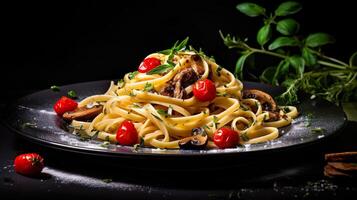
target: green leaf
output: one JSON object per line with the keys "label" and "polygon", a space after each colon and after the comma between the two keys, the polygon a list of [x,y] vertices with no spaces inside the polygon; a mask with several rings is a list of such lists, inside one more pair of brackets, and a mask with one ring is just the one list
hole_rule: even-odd
{"label": "green leaf", "polygon": [[265,13],[265,9],[262,7],[256,4],[252,3],[240,3],[242,4],[238,4],[236,7],[238,10],[246,15],[251,17],[255,17],[260,15],[264,15]]}
{"label": "green leaf", "polygon": [[288,1],[288,2],[281,3],[277,9],[275,11],[275,15],[280,16],[285,16],[297,13],[298,12],[302,9],[302,7],[300,3],[292,1]]}
{"label": "green leaf", "polygon": [[357,66],[357,51],[353,53],[349,60],[349,65],[352,66]]}
{"label": "green leaf", "polygon": [[244,64],[248,56],[249,56],[254,52],[250,52],[245,54],[244,54],[238,59],[236,64],[235,73],[236,77],[242,80],[243,80],[243,70]]}
{"label": "green leaf", "polygon": [[305,44],[310,47],[317,47],[331,43],[333,43],[335,42],[334,38],[330,35],[325,33],[313,33],[315,34],[310,34],[306,39]]}
{"label": "green leaf", "polygon": [[172,50],[170,49],[165,49],[167,50],[158,51],[158,53],[165,54],[165,55],[169,55],[170,54]]}
{"label": "green leaf", "polygon": [[295,56],[297,55],[293,56],[292,56],[288,58],[288,60],[295,70],[299,77],[302,77],[305,69],[305,63],[303,58],[299,56]]}
{"label": "green leaf", "polygon": [[309,50],[311,49],[309,49],[305,47],[305,48],[302,49],[302,55],[304,59],[307,66],[312,66],[316,65],[317,61],[317,59],[315,55]]}
{"label": "green leaf", "polygon": [[269,67],[265,69],[260,76],[260,80],[264,81],[263,82],[272,84],[272,82],[276,69],[276,67]]}
{"label": "green leaf", "polygon": [[182,41],[180,41],[182,42],[178,44],[175,48],[176,51],[179,51],[185,49],[189,39],[189,37],[187,37]]}
{"label": "green leaf", "polygon": [[268,24],[264,25],[258,32],[257,37],[257,42],[262,46],[268,42],[271,37],[272,33],[271,26],[270,24]]}
{"label": "green leaf", "polygon": [[279,37],[273,41],[269,46],[269,50],[273,50],[281,47],[290,46],[299,46],[300,44],[300,43],[296,38],[292,37]]}
{"label": "green leaf", "polygon": [[70,90],[69,92],[68,90],[67,96],[73,99],[77,98],[77,95],[75,91],[74,90]]}
{"label": "green leaf", "polygon": [[276,27],[277,31],[284,35],[291,35],[297,33],[299,29],[299,23],[295,20],[290,18],[288,19],[284,19],[278,22]]}
{"label": "green leaf", "polygon": [[151,75],[156,74],[160,74],[165,73],[170,70],[173,69],[173,66],[169,64],[162,64],[164,65],[160,65],[156,67],[145,74]]}

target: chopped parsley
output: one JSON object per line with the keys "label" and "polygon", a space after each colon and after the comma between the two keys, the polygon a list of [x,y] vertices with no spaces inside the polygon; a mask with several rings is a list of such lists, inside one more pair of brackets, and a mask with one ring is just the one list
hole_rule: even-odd
{"label": "chopped parsley", "polygon": [[147,92],[152,91],[154,89],[154,85],[152,83],[146,82],[145,86],[144,87],[144,91]]}
{"label": "chopped parsley", "polygon": [[218,126],[219,125],[218,118],[215,116],[213,116],[213,123],[216,130]]}
{"label": "chopped parsley", "polygon": [[99,145],[104,148],[108,148],[110,144],[110,142],[109,141],[105,141],[101,144]]}
{"label": "chopped parsley", "polygon": [[74,90],[70,90],[69,92],[68,90],[67,96],[73,99],[77,98],[77,95],[75,91]]}
{"label": "chopped parsley", "polygon": [[246,133],[242,133],[244,134],[240,134],[240,136],[243,141],[249,141],[249,139],[250,139]]}
{"label": "chopped parsley", "polygon": [[308,113],[306,117],[305,127],[310,127],[311,126],[311,122],[313,117],[313,114],[312,113]]}
{"label": "chopped parsley", "polygon": [[52,85],[50,88],[51,90],[55,92],[59,92],[60,91],[60,87],[56,85]]}
{"label": "chopped parsley", "polygon": [[136,103],[133,103],[132,107],[135,108],[142,108],[140,104]]}
{"label": "chopped parsley", "polygon": [[125,81],[122,79],[120,79],[117,84],[119,88],[123,88],[125,85]]}
{"label": "chopped parsley", "polygon": [[27,127],[32,128],[36,128],[37,127],[36,123],[35,123],[25,122],[27,123],[23,123],[21,126],[23,129]]}
{"label": "chopped parsley", "polygon": [[128,78],[131,80],[135,78],[135,76],[140,72],[136,71],[133,71],[135,72],[131,72],[128,74]]}
{"label": "chopped parsley", "polygon": [[326,130],[320,127],[315,127],[317,128],[312,128],[311,131],[313,133],[322,133]]}
{"label": "chopped parsley", "polygon": [[168,114],[166,110],[161,109],[157,109],[157,112],[161,115],[165,117],[165,118],[168,117]]}

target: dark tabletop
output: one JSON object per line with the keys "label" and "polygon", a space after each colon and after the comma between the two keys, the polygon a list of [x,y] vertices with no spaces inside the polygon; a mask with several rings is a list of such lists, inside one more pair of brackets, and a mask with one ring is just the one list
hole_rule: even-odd
{"label": "dark tabletop", "polygon": [[[9,194],[6,198],[27,197],[38,197],[49,198],[66,196],[102,199],[232,199],[297,199],[340,199],[357,195],[357,188],[356,179],[333,179],[324,177],[323,168],[326,163],[323,158],[325,153],[357,150],[356,122],[348,122],[342,131],[334,136],[312,145],[301,148],[266,155],[253,160],[248,160],[223,169],[203,170],[198,168],[189,170],[162,170],[153,168],[146,170],[142,169],[144,165],[155,165],[149,161],[137,161],[133,164],[140,167],[129,167],[119,162],[127,162],[123,160],[112,160],[47,148],[27,141],[9,130],[2,124],[0,124],[0,193]],[[36,178],[30,178],[15,173],[12,164],[16,155],[27,152],[39,152],[45,159],[46,165],[41,176]],[[31,91],[18,92],[11,94],[1,103],[1,110],[6,107],[7,103],[20,96]],[[189,165],[190,162],[178,163],[178,165]],[[1,112],[2,120],[8,113]]]}

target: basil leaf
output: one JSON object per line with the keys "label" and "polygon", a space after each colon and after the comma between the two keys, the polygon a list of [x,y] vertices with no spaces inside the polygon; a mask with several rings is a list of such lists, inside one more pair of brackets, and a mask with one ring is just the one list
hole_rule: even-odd
{"label": "basil leaf", "polygon": [[285,61],[287,60],[283,60],[279,63],[278,67],[277,67],[272,80],[272,84],[275,85],[279,85],[278,80],[281,75],[281,71],[283,67],[284,68],[289,67],[284,65],[289,65],[289,62]]}
{"label": "basil leaf", "polygon": [[251,17],[255,17],[260,15],[264,15],[265,13],[265,9],[262,7],[256,4],[252,3],[240,3],[242,4],[238,4],[236,7],[238,10],[246,15]]}
{"label": "basil leaf", "polygon": [[313,66],[317,63],[317,59],[315,55],[309,50],[311,49],[309,49],[305,47],[305,48],[302,49],[302,55],[304,59],[307,66]]}
{"label": "basil leaf", "polygon": [[294,68],[299,77],[302,77],[304,72],[305,64],[304,59],[302,57],[298,56],[292,56],[288,58],[288,59],[290,63]]}
{"label": "basil leaf", "polygon": [[169,64],[162,64],[164,65],[160,65],[158,66],[146,73],[147,75],[160,74],[164,73],[174,68],[173,67],[173,66]]}
{"label": "basil leaf", "polygon": [[334,38],[330,35],[325,33],[313,33],[315,34],[310,34],[306,39],[305,44],[310,47],[317,47],[325,45],[330,43],[334,43],[335,42]]}
{"label": "basil leaf", "polygon": [[299,24],[296,20],[289,18],[290,19],[285,19],[278,22],[277,23],[276,30],[282,34],[285,35],[291,35],[297,33],[299,29]]}
{"label": "basil leaf", "polygon": [[248,56],[249,56],[253,53],[251,52],[249,53],[243,54],[237,61],[236,65],[235,72],[236,77],[242,80],[243,78],[243,70],[244,64]]}
{"label": "basil leaf", "polygon": [[269,46],[268,48],[269,50],[273,50],[281,47],[288,46],[299,46],[300,44],[300,43],[296,38],[292,37],[279,37],[273,41]]}
{"label": "basil leaf", "polygon": [[257,42],[262,46],[267,43],[269,39],[270,39],[272,34],[271,26],[270,24],[266,24],[268,25],[264,25],[258,32],[257,37]]}
{"label": "basil leaf", "polygon": [[157,53],[166,54],[164,55],[169,55],[171,53],[171,49],[168,49],[160,51]]}
{"label": "basil leaf", "polygon": [[281,3],[275,11],[275,15],[280,16],[285,16],[297,13],[298,12],[302,9],[302,7],[300,3],[292,1],[287,1],[289,2],[285,2]]}

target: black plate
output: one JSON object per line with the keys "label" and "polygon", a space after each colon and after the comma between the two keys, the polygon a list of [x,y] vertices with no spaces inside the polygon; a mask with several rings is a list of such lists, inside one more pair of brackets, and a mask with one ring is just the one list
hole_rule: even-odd
{"label": "black plate", "polygon": [[[136,151],[132,147],[116,145],[111,145],[107,148],[101,146],[102,142],[93,140],[89,141],[81,141],[79,137],[64,130],[64,121],[53,112],[53,104],[60,96],[65,95],[68,90],[73,90],[77,91],[80,100],[88,96],[95,94],[101,94],[105,92],[109,85],[110,81],[96,81],[90,82],[74,84],[61,87],[61,92],[54,92],[50,90],[44,90],[31,94],[20,99],[13,105],[9,108],[6,123],[10,128],[26,138],[43,145],[63,150],[72,151],[100,156],[143,158],[149,157],[161,158],[166,156],[171,158],[184,157],[197,157],[237,155],[249,155],[253,153],[257,154],[277,150],[285,150],[292,147],[296,147],[315,142],[332,135],[342,128],[346,120],[344,113],[341,108],[322,100],[304,100],[298,106],[300,116],[294,120],[293,124],[280,129],[280,137],[272,141],[264,143],[248,145],[233,149],[192,151],[194,150],[163,150],[151,148],[140,148]],[[278,93],[279,89],[258,83],[246,82],[244,84],[246,88],[259,88],[273,95]],[[313,115],[310,128],[306,126],[306,120],[309,113]],[[318,133],[314,133],[310,130],[317,127],[321,128],[325,131]]]}

